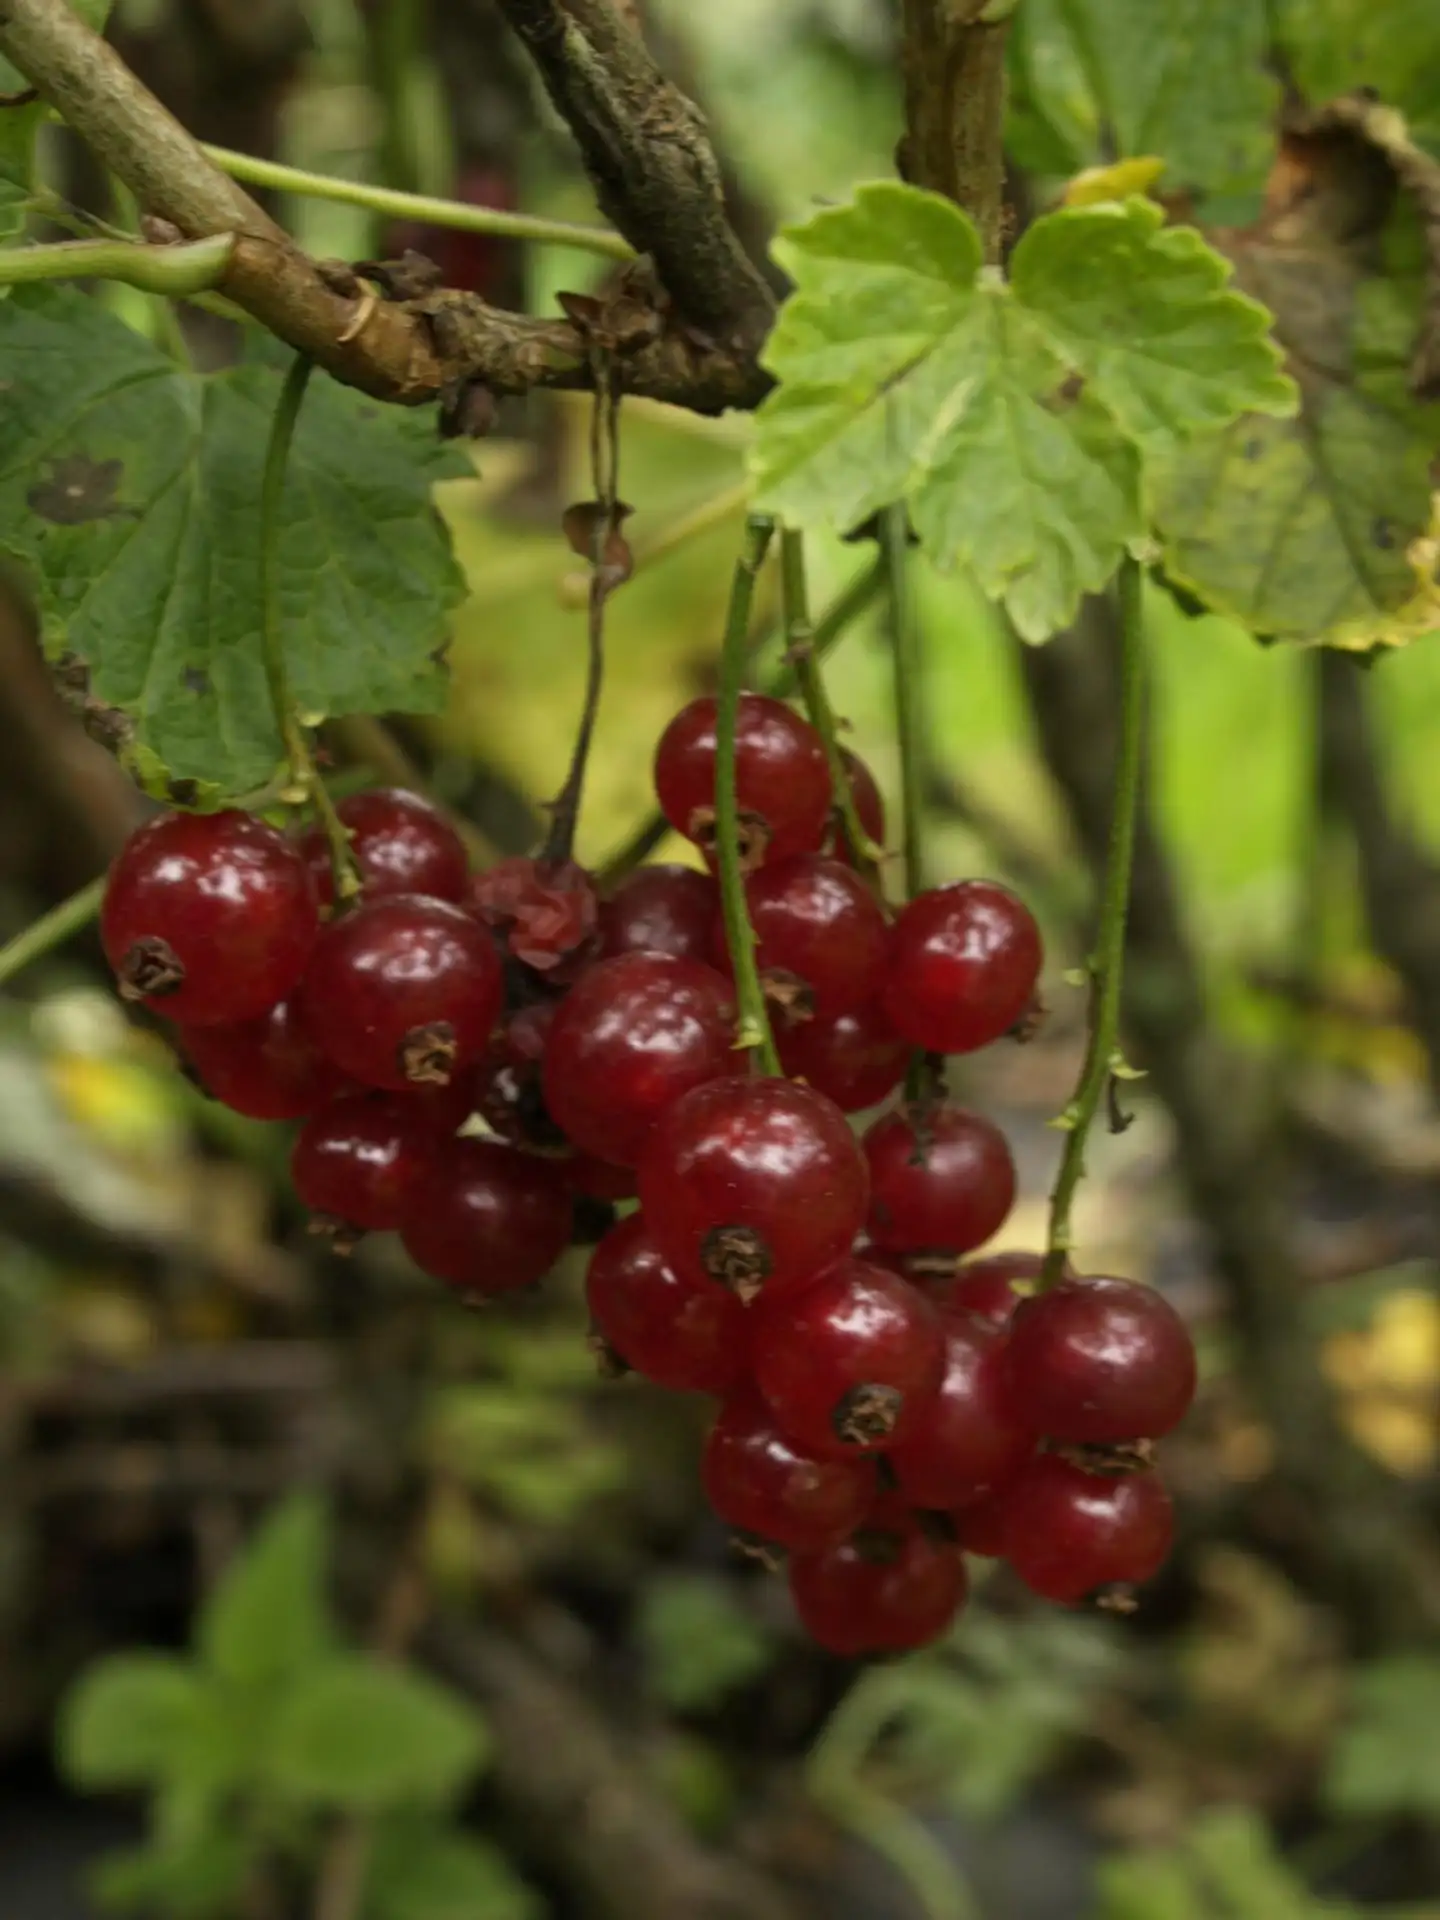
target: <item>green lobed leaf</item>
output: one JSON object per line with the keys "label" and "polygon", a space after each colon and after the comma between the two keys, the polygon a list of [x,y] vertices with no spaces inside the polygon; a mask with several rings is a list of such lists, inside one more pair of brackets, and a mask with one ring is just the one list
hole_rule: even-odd
{"label": "green lobed leaf", "polygon": [[109,1657],[83,1674],[65,1703],[58,1730],[58,1758],[65,1775],[81,1787],[102,1788],[150,1784],[184,1767],[209,1707],[204,1679],[186,1662],[163,1654],[139,1652]]}
{"label": "green lobed leaf", "polygon": [[1423,1822],[1440,1820],[1440,1659],[1418,1656],[1396,1656],[1358,1669],[1353,1677],[1351,1713],[1335,1744],[1325,1785],[1326,1800],[1337,1814],[1354,1819],[1413,1817]]}
{"label": "green lobed leaf", "polygon": [[331,1649],[335,1640],[324,1589],[329,1543],[328,1517],[320,1497],[307,1491],[294,1494],[269,1512],[206,1602],[197,1627],[197,1644],[204,1663],[220,1680],[238,1688],[276,1688],[291,1683]]}
{"label": "green lobed leaf", "polygon": [[[35,581],[48,653],[72,655],[88,668],[91,699],[113,710],[132,765],[198,784],[207,798],[229,798],[262,787],[280,760],[280,745],[261,659],[258,560],[260,475],[279,376],[253,364],[202,377],[179,367],[91,300],[70,288],[20,288],[0,306],[0,349],[8,382],[0,432],[0,542],[27,565]],[[438,709],[446,681],[436,655],[463,584],[431,497],[431,483],[454,467],[422,422],[318,377],[306,400],[287,478],[277,572],[293,695],[304,714]]]}
{"label": "green lobed leaf", "polygon": [[[761,503],[799,525],[825,522],[847,531],[892,499],[905,498],[922,544],[938,566],[966,565],[1027,639],[1043,639],[1070,619],[1082,595],[1105,584],[1127,544],[1144,533],[1139,451],[1248,408],[1283,410],[1294,403],[1255,304],[1224,289],[1225,265],[1198,237],[1165,232],[1144,203],[1065,210],[1037,221],[1018,250],[1012,284],[982,270],[979,237],[966,215],[942,198],[905,186],[881,182],[860,188],[853,202],[784,231],[775,252],[795,283],[766,348],[766,364],[780,383],[758,413],[752,458]],[[1107,285],[1117,269],[1126,275],[1122,290]]]}
{"label": "green lobed leaf", "polygon": [[99,1906],[120,1913],[136,1913],[151,1919],[160,1914],[171,1920],[225,1920],[237,1912],[255,1855],[255,1842],[251,1836],[230,1830],[212,1829],[179,1846],[156,1842],[106,1858],[94,1873],[91,1885]]}
{"label": "green lobed leaf", "polygon": [[540,1920],[544,1905],[497,1848],[469,1835],[422,1821],[391,1819],[376,1834],[367,1886],[364,1920]]}
{"label": "green lobed leaf", "polygon": [[278,1794],[302,1803],[363,1813],[416,1804],[443,1804],[453,1798],[483,1764],[487,1750],[484,1724],[466,1703],[426,1675],[363,1655],[338,1655],[301,1677],[284,1699],[275,1718],[269,1784]]}
{"label": "green lobed leaf", "polygon": [[1276,313],[1276,332],[1297,371],[1302,406],[1294,419],[1279,421],[1249,415],[1172,453],[1155,467],[1155,516],[1168,572],[1207,605],[1272,638],[1364,647],[1403,642],[1440,625],[1440,595],[1425,581],[1419,556],[1432,524],[1432,460],[1440,435],[1440,406],[1418,404],[1408,392],[1408,369],[1423,301],[1421,273],[1399,257],[1392,278],[1367,278],[1348,246],[1334,244],[1323,231],[1281,242],[1262,234],[1233,237],[1238,277]]}

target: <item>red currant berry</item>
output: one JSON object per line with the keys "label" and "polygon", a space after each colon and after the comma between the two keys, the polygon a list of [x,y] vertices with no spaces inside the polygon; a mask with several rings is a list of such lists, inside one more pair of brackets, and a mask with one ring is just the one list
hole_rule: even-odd
{"label": "red currant berry", "polygon": [[408,1195],[401,1234],[407,1251],[421,1269],[468,1296],[482,1297],[531,1286],[547,1273],[570,1242],[573,1203],[560,1165],[491,1140],[458,1137],[434,1152]]}
{"label": "red currant berry", "polygon": [[[872,771],[864,760],[849,749],[841,747],[841,759],[847,771],[856,814],[860,827],[875,847],[884,848],[886,825],[884,803]],[[854,850],[846,846],[843,831],[838,837],[836,857],[854,865]]]}
{"label": "red currant berry", "polygon": [[939,1101],[882,1117],[865,1132],[863,1146],[870,1172],[871,1192],[868,1232],[875,1246],[901,1253],[935,1250],[966,1252],[984,1242],[1004,1223],[1015,1198],[1015,1168],[1003,1135],[990,1121],[948,1102]]}
{"label": "red currant berry", "polygon": [[735,1050],[734,990],[714,969],[693,961],[672,959],[662,954],[636,952],[593,963],[571,990],[554,1019],[543,1063],[543,1085],[548,1111],[574,1145],[600,1158],[635,1165],[656,1119],[681,1095],[704,1082],[741,1071],[744,1057]]}
{"label": "red currant berry", "polygon": [[902,1083],[911,1051],[897,1036],[879,1005],[875,1002],[828,1020],[816,1017],[782,1029],[775,1036],[782,1066],[788,1077],[803,1080],[849,1114],[878,1105]]}
{"label": "red currant berry", "polygon": [[541,1150],[561,1149],[566,1143],[565,1134],[547,1111],[542,1085],[542,1064],[547,1040],[560,1002],[547,1000],[521,1007],[508,1016],[488,1046],[475,1075],[474,1087],[477,1109],[494,1132],[513,1143]]}
{"label": "red currant berry", "polygon": [[256,1019],[292,992],[309,959],[319,931],[318,906],[303,856],[292,842],[259,819],[234,809],[207,815],[165,813],[143,825],[129,839],[109,872],[100,925],[103,946],[126,1000],[140,1000],[188,1027]]}
{"label": "red currant berry", "polygon": [[950,1517],[960,1546],[965,1552],[986,1558],[1002,1558],[1005,1550],[1005,1527],[1008,1509],[1009,1482],[997,1487],[981,1498],[952,1513]]}
{"label": "red currant berry", "polygon": [[286,999],[255,1019],[234,1024],[181,1028],[177,1037],[183,1052],[207,1093],[231,1109],[256,1120],[278,1121],[302,1118],[350,1086],[343,1074],[317,1049],[291,1001]]}
{"label": "red currant berry", "polygon": [[668,1107],[653,1128],[640,1164],[640,1195],[644,1211],[667,1256],[682,1272],[707,1276],[731,1286],[747,1303],[759,1294],[791,1292],[803,1288],[848,1251],[863,1221],[867,1188],[863,1158],[840,1110],[814,1091],[780,1079],[743,1080],[731,1078],[696,1087]]}
{"label": "red currant berry", "polygon": [[602,1202],[611,1203],[636,1198],[638,1190],[635,1170],[583,1153],[574,1153],[563,1161],[564,1172],[572,1191],[578,1196]]}
{"label": "red currant berry", "polygon": [[614,1226],[593,1253],[585,1284],[594,1329],[621,1360],[653,1383],[671,1390],[724,1394],[736,1386],[746,1373],[748,1348],[747,1315],[737,1298],[707,1280],[683,1280],[664,1260],[641,1214],[636,1213]]}
{"label": "red currant berry", "polygon": [[640,867],[623,880],[600,909],[601,950],[606,957],[633,951],[657,952],[676,958],[710,962],[718,896],[715,882],[709,875],[679,864],[658,864]]}
{"label": "red currant berry", "polygon": [[882,1528],[866,1527],[842,1544],[791,1557],[788,1571],[791,1594],[803,1627],[823,1648],[845,1657],[913,1649],[935,1640],[945,1631],[968,1596],[962,1553],[952,1544],[934,1538],[913,1518],[908,1524],[898,1520]]}
{"label": "red currant berry", "polygon": [[888,1456],[902,1492],[915,1507],[948,1511],[969,1504],[1012,1477],[1036,1449],[1037,1435],[1018,1413],[1008,1393],[1004,1367],[1004,1336],[980,1323],[951,1317],[944,1323],[944,1373],[938,1390],[920,1409]]}
{"label": "red currant berry", "polygon": [[515,856],[472,878],[470,897],[472,910],[496,935],[514,958],[539,972],[552,975],[577,967],[594,948],[599,921],[599,901],[590,875],[572,861],[548,862]]}
{"label": "red currant berry", "polygon": [[342,1069],[364,1084],[396,1090],[425,1085],[448,1085],[465,1066],[481,1056],[500,1011],[503,986],[501,962],[489,934],[454,904],[415,895],[388,895],[364,904],[330,924],[321,935],[300,992],[301,1013],[320,1047]]}
{"label": "red currant berry", "polygon": [[[469,876],[466,850],[456,830],[429,800],[402,789],[382,788],[352,794],[338,804],[337,815],[350,833],[350,850],[358,865],[366,900],[401,893],[417,893],[458,903],[464,901]],[[334,892],[329,842],[322,829],[310,828],[300,840],[322,906],[333,906]]]}
{"label": "red currant berry", "polygon": [[876,1481],[874,1464],[860,1457],[835,1458],[815,1456],[797,1447],[777,1426],[773,1414],[753,1389],[743,1389],[725,1403],[707,1441],[702,1460],[702,1480],[709,1502],[720,1519],[734,1530],[788,1551],[813,1550],[843,1541],[863,1522],[875,1498]]}
{"label": "red currant berry", "polygon": [[1060,1604],[1072,1604],[1099,1588],[1113,1584],[1139,1584],[1151,1578],[1164,1563],[1173,1541],[1174,1521],[1171,1500],[1158,1473],[1151,1468],[1117,1475],[1093,1474],[1054,1454],[1037,1455],[1004,1491],[1003,1554],[1023,1582],[1040,1596]]}
{"label": "red currant berry", "polygon": [[941,1320],[931,1301],[893,1274],[853,1259],[838,1263],[798,1295],[763,1296],[754,1309],[753,1361],[756,1384],[785,1433],[806,1449],[827,1457],[893,1448],[916,1431],[940,1384],[944,1364]]}
{"label": "red currant berry", "polygon": [[[883,909],[854,871],[837,861],[817,855],[799,855],[780,861],[772,861],[750,876],[746,884],[747,906],[756,938],[756,961],[761,970],[792,989],[792,1016],[831,1019],[862,1007],[874,997],[886,966],[887,928]],[[723,918],[717,913],[714,931],[715,963],[730,971]]]}
{"label": "red currant berry", "polygon": [[[747,867],[817,849],[825,836],[832,796],[824,745],[814,727],[781,702],[759,694],[743,694],[738,707],[736,753],[736,792],[743,833],[743,851]],[[713,849],[717,702],[709,696],[694,700],[673,718],[662,736],[655,756],[655,786],[662,811],[675,829],[708,852]]]}
{"label": "red currant berry", "polygon": [[1073,1444],[1108,1445],[1163,1436],[1177,1426],[1191,1404],[1197,1383],[1194,1345],[1183,1320],[1163,1296],[1150,1287],[1110,1276],[1063,1279],[1057,1286],[1022,1303],[1012,1320],[1007,1362],[1012,1396],[1047,1437]]}
{"label": "red currant berry", "polygon": [[406,1196],[446,1133],[442,1117],[419,1095],[364,1093],[339,1098],[311,1115],[296,1140],[291,1159],[292,1180],[301,1203],[337,1229],[394,1230],[401,1225]]}
{"label": "red currant berry", "polygon": [[943,1311],[966,1314],[994,1327],[1007,1327],[1025,1295],[1016,1291],[1014,1283],[1033,1285],[1040,1277],[1044,1262],[1042,1254],[1020,1251],[998,1253],[960,1264],[949,1274],[926,1285]]}
{"label": "red currant berry", "polygon": [[986,881],[964,881],[920,894],[901,910],[892,929],[889,964],[882,998],[895,1029],[915,1046],[939,1053],[971,1052],[1000,1038],[1018,1023],[1034,996],[1042,959],[1041,935],[1028,909],[1006,888]]}

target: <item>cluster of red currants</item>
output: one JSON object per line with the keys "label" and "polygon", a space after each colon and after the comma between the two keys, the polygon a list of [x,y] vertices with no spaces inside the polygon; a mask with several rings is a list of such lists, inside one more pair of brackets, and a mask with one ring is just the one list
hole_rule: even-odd
{"label": "cluster of red currants", "polygon": [[[1014,1201],[1015,1167],[999,1129],[935,1091],[892,1108],[857,1137],[847,1117],[890,1099],[915,1056],[971,1052],[1022,1028],[1034,1011],[1042,943],[1029,911],[1002,886],[970,880],[925,892],[890,916],[838,817],[822,738],[784,703],[746,694],[738,712],[735,776],[750,922],[784,1077],[760,1073],[738,1041],[736,993],[719,892],[709,873],[674,865],[638,868],[605,899],[575,863],[514,858],[473,876],[454,828],[425,800],[389,789],[358,794],[339,806],[362,888],[337,909],[327,840],[316,829],[296,840],[241,812],[161,815],[133,836],[110,875],[101,933],[123,991],[176,1022],[180,1050],[211,1095],[254,1118],[303,1121],[291,1160],[297,1195],[342,1246],[363,1232],[398,1229],[416,1264],[473,1300],[534,1284],[573,1241],[595,1241],[586,1287],[597,1346],[608,1360],[666,1387],[720,1398],[702,1469],[714,1511],[744,1539],[785,1556],[798,1613],[816,1640],[843,1655],[912,1647],[938,1636],[966,1597],[965,1551],[1003,1556],[1034,1591],[1062,1603],[1152,1575],[1167,1552],[1173,1517],[1147,1445],[1181,1419],[1194,1390],[1194,1353],[1183,1324],[1160,1295],[1125,1280],[1066,1278],[1026,1299],[1037,1255],[962,1262],[1001,1227]],[[713,860],[716,702],[699,698],[673,719],[656,752],[655,785],[667,820]],[[882,803],[864,763],[846,755],[855,815],[872,841],[883,843]]]}

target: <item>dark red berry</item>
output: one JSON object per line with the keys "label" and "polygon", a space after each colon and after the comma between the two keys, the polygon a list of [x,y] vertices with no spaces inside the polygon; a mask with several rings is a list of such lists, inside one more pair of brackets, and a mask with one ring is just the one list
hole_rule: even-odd
{"label": "dark red berry", "polygon": [[902,1279],[853,1258],[834,1266],[798,1295],[763,1295],[753,1310],[753,1366],[757,1386],[786,1434],[807,1449],[825,1457],[891,1449],[916,1432],[941,1382],[944,1361],[941,1318],[932,1303]]}
{"label": "dark red berry", "polygon": [[300,1118],[346,1090],[350,1084],[338,1068],[319,1051],[290,1000],[284,1000],[256,1019],[232,1024],[181,1028],[176,1039],[207,1093],[233,1110],[256,1120],[279,1121]]}
{"label": "dark red berry", "polygon": [[901,910],[891,931],[889,965],[881,999],[897,1031],[915,1046],[939,1053],[967,1053],[995,1041],[1017,1025],[1034,995],[1042,959],[1041,937],[1033,917],[1017,897],[1001,885],[984,881],[964,881],[920,894]]}
{"label": "dark red berry", "polygon": [[338,1226],[374,1231],[394,1230],[400,1226],[408,1193],[445,1136],[444,1119],[421,1095],[366,1093],[339,1098],[311,1115],[296,1140],[291,1159],[292,1180],[300,1201],[313,1212]]}
{"label": "dark red berry", "polygon": [[884,1101],[903,1081],[911,1049],[898,1038],[877,1001],[829,1020],[817,1017],[788,1026],[781,1022],[775,1036],[782,1066],[788,1077],[803,1080],[848,1113],[860,1112]]}
{"label": "dark red berry", "polygon": [[1012,1396],[1046,1436],[1072,1444],[1108,1445],[1165,1435],[1177,1425],[1190,1407],[1197,1383],[1194,1345],[1183,1320],[1163,1296],[1150,1287],[1112,1276],[1063,1279],[1057,1286],[1022,1303],[1012,1319],[1007,1363]]}
{"label": "dark red berry", "polygon": [[612,1203],[635,1198],[639,1192],[635,1170],[583,1153],[573,1153],[563,1161],[564,1172],[572,1191],[580,1196],[599,1201]]}
{"label": "dark red berry", "polygon": [[965,1552],[988,1558],[1002,1558],[1005,1550],[1004,1539],[1008,1502],[1009,1483],[1004,1483],[979,1499],[952,1513],[950,1517],[959,1544]]}
{"label": "dark red berry", "polygon": [[1014,1476],[1036,1448],[1037,1437],[1008,1394],[1004,1365],[1004,1335],[978,1322],[951,1316],[944,1321],[944,1372],[937,1392],[924,1403],[888,1457],[901,1491],[915,1507],[944,1511],[968,1505]]}
{"label": "dark red berry", "polygon": [[472,878],[470,889],[471,910],[496,934],[514,958],[541,973],[567,976],[595,949],[599,920],[599,900],[589,873],[572,861],[550,862],[515,856]]}
{"label": "dark red berry", "polygon": [[[875,848],[884,848],[886,827],[884,803],[873,774],[866,762],[852,751],[842,747],[841,757],[847,771],[856,814],[861,827]],[[837,838],[836,856],[854,865],[854,850],[847,846],[842,832]]]}
{"label": "dark red berry", "polygon": [[875,1466],[865,1459],[820,1457],[802,1450],[781,1431],[767,1405],[752,1389],[743,1389],[724,1403],[702,1456],[702,1481],[710,1504],[720,1519],[740,1534],[752,1536],[787,1551],[813,1550],[843,1541],[863,1522],[873,1503],[876,1487]]}
{"label": "dark red berry", "polygon": [[1003,1135],[990,1121],[949,1102],[939,1101],[883,1116],[864,1133],[863,1146],[870,1172],[871,1192],[868,1232],[875,1246],[899,1253],[935,1250],[963,1253],[975,1248],[997,1231],[1009,1214],[1015,1195],[1015,1168]]}
{"label": "dark red berry", "polygon": [[[458,903],[464,901],[469,876],[466,849],[455,829],[433,803],[414,793],[395,788],[364,790],[341,801],[335,811],[350,833],[350,850],[358,865],[366,900],[401,893],[417,893]],[[300,840],[322,906],[333,905],[334,889],[329,842],[323,830],[312,827]]]}
{"label": "dark red berry", "polygon": [[572,1199],[560,1165],[491,1140],[458,1137],[435,1151],[408,1196],[401,1232],[407,1252],[421,1269],[468,1296],[481,1297],[523,1288],[542,1279],[570,1242]]}
{"label": "dark red berry", "polygon": [[1031,1287],[1039,1279],[1043,1266],[1042,1254],[1020,1251],[996,1253],[956,1265],[953,1273],[924,1282],[943,1311],[967,1314],[996,1327],[1007,1326],[1025,1295],[1015,1290],[1015,1282]]}
{"label": "dark red berry", "polygon": [[594,1329],[623,1362],[656,1384],[672,1390],[727,1394],[745,1375],[748,1353],[746,1310],[732,1294],[706,1280],[682,1279],[665,1261],[639,1212],[614,1225],[592,1254],[585,1286]]}
{"label": "dark red berry", "polygon": [[503,987],[501,962],[491,937],[468,914],[453,904],[416,895],[393,895],[366,902],[330,924],[321,935],[300,991],[301,1012],[318,1045],[345,1071],[364,1084],[397,1090],[426,1085],[446,1085],[481,1055],[500,1011]]}
{"label": "dark red berry", "polygon": [[639,1166],[642,1208],[668,1257],[682,1271],[724,1282],[745,1299],[802,1289],[848,1251],[863,1221],[867,1188],[863,1158],[840,1110],[814,1091],[780,1079],[731,1079],[698,1086],[670,1106],[655,1124]]}
{"label": "dark red berry", "polygon": [[[823,742],[813,726],[781,702],[759,694],[743,694],[739,703],[736,752],[736,796],[742,819],[745,863],[750,866],[818,849],[824,839],[831,803],[831,785]],[[707,851],[713,848],[715,787],[717,701],[709,696],[694,700],[671,720],[658,745],[653,771],[660,806],[673,827]]]}
{"label": "dark red berry", "polygon": [[[518,250],[516,241],[508,237],[407,221],[390,224],[384,232],[384,259],[397,260],[412,251],[435,263],[443,287],[476,293],[495,305],[509,305],[515,296],[507,283],[512,276],[512,263]],[[514,210],[517,204],[514,180],[510,173],[494,165],[481,162],[466,165],[456,179],[448,197],[479,207]]]}
{"label": "dark red berry", "polygon": [[[747,906],[756,938],[756,961],[763,973],[793,990],[791,999],[782,1001],[793,1021],[811,1014],[829,1020],[864,1006],[878,990],[886,966],[887,928],[883,909],[856,873],[842,863],[813,853],[771,861],[750,876],[746,884]],[[714,933],[715,963],[730,971],[723,919],[717,911]]]}
{"label": "dark red berry", "polygon": [[548,1039],[543,1068],[543,1085],[548,1111],[574,1145],[601,1158],[628,1165],[636,1164],[655,1121],[681,1095],[704,1082],[743,1070],[743,1056],[735,1050],[734,989],[714,969],[696,962],[638,951],[598,962],[587,969],[559,1008]]}
{"label": "dark red berry", "polygon": [[509,1141],[541,1150],[559,1149],[566,1145],[565,1134],[547,1111],[542,1084],[542,1066],[546,1043],[560,1002],[546,999],[524,1005],[508,1016],[492,1039],[476,1071],[474,1085],[476,1107],[493,1131]]}
{"label": "dark red berry", "polygon": [[1152,1468],[1110,1476],[1090,1472],[1055,1454],[1038,1454],[1004,1491],[1003,1554],[1023,1582],[1041,1597],[1063,1604],[1074,1603],[1099,1588],[1115,1584],[1137,1584],[1152,1578],[1165,1561],[1174,1537],[1173,1505],[1160,1477]]}
{"label": "dark red berry", "polygon": [[234,809],[207,815],[165,812],[132,834],[110,870],[101,915],[101,941],[125,999],[141,1000],[185,1026],[214,1025],[258,1018],[292,992],[311,955],[319,929],[318,905],[303,856],[292,842],[259,819]]}
{"label": "dark red berry", "polygon": [[715,882],[709,875],[679,864],[658,864],[640,867],[622,880],[600,910],[601,952],[608,956],[635,951],[659,952],[674,958],[710,962],[718,896]]}
{"label": "dark red berry", "polygon": [[840,1545],[791,1556],[788,1573],[790,1589],[802,1625],[821,1646],[844,1657],[909,1650],[934,1641],[945,1631],[968,1596],[962,1553],[952,1544],[935,1538],[913,1519],[907,1525],[898,1520],[881,1528],[866,1527]]}

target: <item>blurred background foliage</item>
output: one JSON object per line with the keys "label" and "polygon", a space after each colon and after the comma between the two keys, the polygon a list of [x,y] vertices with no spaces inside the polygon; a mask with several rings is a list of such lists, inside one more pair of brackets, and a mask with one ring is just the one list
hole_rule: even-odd
{"label": "blurred background foliage", "polygon": [[[1440,1607],[1436,1567],[1440,1200],[1440,634],[1363,665],[1256,639],[1151,591],[1153,778],[1132,956],[1136,1125],[1097,1146],[1078,1221],[1085,1262],[1154,1277],[1194,1319],[1206,1362],[1201,1406],[1166,1452],[1185,1531],[1174,1564],[1132,1620],[1053,1614],[985,1575],[949,1645],[856,1673],[802,1645],[776,1583],[734,1559],[700,1504],[695,1460],[706,1408],[595,1379],[573,1269],[535,1300],[472,1317],[433,1297],[383,1240],[342,1266],[319,1259],[285,1186],[285,1141],[206,1102],[177,1075],[165,1044],[123,1016],[83,944],[28,975],[0,1005],[0,1890],[6,1920],[129,1912],[188,1920],[527,1920],[542,1914],[687,1920],[823,1915],[936,1920],[1277,1920],[1440,1914]],[[586,219],[593,211],[566,144],[485,0],[120,0],[111,29],[127,57],[201,134],[307,168]],[[1035,1243],[1084,1016],[1066,972],[1081,958],[1105,785],[1104,634],[1078,632],[1028,660],[965,582],[921,574],[932,874],[1001,873],[1031,897],[1050,934],[1049,1029],[1035,1045],[963,1063],[955,1084],[1008,1126],[1024,1188],[1006,1243]],[[343,777],[392,776],[401,752],[502,851],[528,846],[565,768],[583,678],[581,583],[558,510],[586,490],[584,403],[541,398],[503,414],[441,502],[471,587],[449,649],[455,696],[442,723],[333,734]],[[1188,60],[1150,61],[1140,0],[1024,0],[1016,33],[1010,150],[1030,204],[1114,151],[1157,154],[1206,221],[1254,219],[1274,153],[1263,7],[1190,0]],[[893,8],[878,0],[646,0],[640,11],[665,64],[708,110],[747,240],[889,169],[900,122]],[[601,864],[649,817],[649,749],[673,709],[709,681],[739,523],[746,427],[626,405],[621,479],[639,571],[611,608],[609,677],[580,849]],[[0,932],[8,933],[100,868],[142,804],[51,699],[18,604],[0,619]],[[1440,17],[1423,0],[1308,0],[1267,10],[1291,70],[1320,94],[1375,83],[1440,153]],[[390,230],[360,209],[282,197],[278,212],[313,252],[353,259],[416,244],[491,298],[543,310],[605,269],[572,254]],[[829,666],[834,701],[893,798],[896,770],[883,619],[862,618]],[[47,165],[68,199],[123,216],[91,161],[55,131]],[[813,555],[817,602],[865,568],[866,550],[834,541]],[[234,340],[193,314],[191,351],[213,364]],[[156,325],[142,295],[104,290],[132,325]]]}

